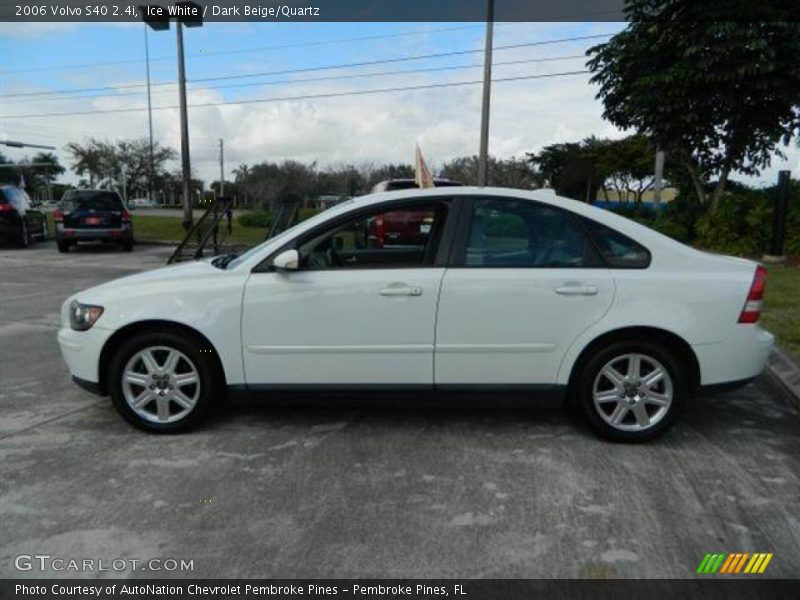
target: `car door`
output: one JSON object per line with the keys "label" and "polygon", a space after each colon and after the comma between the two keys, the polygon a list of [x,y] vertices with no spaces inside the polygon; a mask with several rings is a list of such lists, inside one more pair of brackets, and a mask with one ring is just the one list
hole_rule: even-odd
{"label": "car door", "polygon": [[243,357],[248,387],[271,386],[355,385],[380,386],[406,385],[431,387],[433,383],[433,349],[437,301],[444,272],[445,238],[448,230],[450,202],[438,199],[386,204],[355,211],[319,227],[284,246],[296,248],[300,254],[300,268],[295,271],[274,271],[269,258],[249,276],[244,295],[242,325]]}
{"label": "car door", "polygon": [[541,203],[510,198],[474,197],[465,199],[464,213],[455,244],[453,261],[443,280],[436,331],[435,382],[437,386],[487,384],[492,386],[554,384],[564,352],[578,335],[602,317],[610,307],[615,289],[612,277],[601,261],[579,222],[570,212]]}

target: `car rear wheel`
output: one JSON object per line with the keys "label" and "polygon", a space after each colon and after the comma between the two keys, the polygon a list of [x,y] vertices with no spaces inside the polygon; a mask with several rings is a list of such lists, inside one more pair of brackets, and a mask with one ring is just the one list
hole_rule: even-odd
{"label": "car rear wheel", "polygon": [[688,394],[687,375],[682,362],[672,352],[658,344],[644,341],[615,342],[594,355],[582,369],[578,383],[579,400],[588,423],[601,436],[616,441],[636,442],[650,440],[664,433],[674,424],[683,408]]}
{"label": "car rear wheel", "polygon": [[69,242],[63,241],[57,241],[57,247],[59,252],[64,253],[70,252],[69,251],[71,245]]}
{"label": "car rear wheel", "polygon": [[126,252],[131,252],[133,249],[133,242],[131,241],[126,241],[128,242],[123,242],[121,245],[122,250]]}
{"label": "car rear wheel", "polygon": [[206,414],[216,394],[215,367],[210,354],[199,352],[194,344],[180,334],[167,332],[141,334],[126,342],[115,355],[110,366],[109,390],[115,407],[128,422],[143,430],[162,433],[188,430],[198,424]]}

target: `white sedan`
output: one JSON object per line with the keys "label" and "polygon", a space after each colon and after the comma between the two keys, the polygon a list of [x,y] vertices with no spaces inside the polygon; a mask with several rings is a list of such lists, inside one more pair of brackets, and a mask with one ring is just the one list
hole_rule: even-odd
{"label": "white sedan", "polygon": [[765,283],[765,270],[754,262],[700,252],[615,214],[543,191],[464,187],[398,191],[369,195],[337,205],[237,257],[231,255],[144,272],[80,292],[65,300],[58,340],[76,384],[110,397],[123,418],[147,431],[170,432],[194,426],[225,394],[301,390],[340,390],[509,391],[519,395],[564,396],[600,435],[616,440],[637,441],[653,438],[670,428],[696,390],[744,383],[761,373],[774,337],[757,325]]}

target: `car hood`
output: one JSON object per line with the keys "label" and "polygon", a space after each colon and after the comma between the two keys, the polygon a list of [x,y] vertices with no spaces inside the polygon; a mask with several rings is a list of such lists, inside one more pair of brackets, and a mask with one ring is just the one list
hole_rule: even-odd
{"label": "car hood", "polygon": [[100,303],[103,299],[119,296],[126,296],[134,290],[143,290],[152,285],[162,287],[165,283],[171,285],[194,279],[206,278],[215,273],[223,273],[225,272],[211,265],[210,260],[196,261],[162,267],[111,280],[97,286],[82,290],[68,300],[77,299],[82,302],[91,303]]}

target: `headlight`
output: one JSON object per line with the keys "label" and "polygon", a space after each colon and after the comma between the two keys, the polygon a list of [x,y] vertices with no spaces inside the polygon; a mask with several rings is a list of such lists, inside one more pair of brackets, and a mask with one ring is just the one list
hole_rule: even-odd
{"label": "headlight", "polygon": [[80,331],[84,331],[90,329],[103,313],[103,307],[79,303],[77,300],[70,303],[70,325],[73,330]]}

